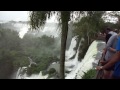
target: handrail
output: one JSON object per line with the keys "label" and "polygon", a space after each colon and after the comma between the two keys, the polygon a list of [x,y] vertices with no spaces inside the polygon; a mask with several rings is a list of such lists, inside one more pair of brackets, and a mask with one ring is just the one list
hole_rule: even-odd
{"label": "handrail", "polygon": [[[98,70],[100,71],[97,71],[95,78],[96,79],[102,79],[103,74],[103,70]],[[98,66],[102,66],[100,62],[102,59],[103,61],[104,55],[102,53],[102,56],[98,63]]]}

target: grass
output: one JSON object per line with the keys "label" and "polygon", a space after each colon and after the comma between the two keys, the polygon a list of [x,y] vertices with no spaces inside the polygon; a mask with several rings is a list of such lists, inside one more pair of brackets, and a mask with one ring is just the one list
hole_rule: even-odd
{"label": "grass", "polygon": [[91,69],[86,72],[84,72],[84,74],[82,78],[83,79],[93,79],[94,78],[96,74],[96,70],[95,69]]}

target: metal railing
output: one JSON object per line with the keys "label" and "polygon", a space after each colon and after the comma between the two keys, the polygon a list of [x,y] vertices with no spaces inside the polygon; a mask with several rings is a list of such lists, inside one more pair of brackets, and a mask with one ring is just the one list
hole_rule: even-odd
{"label": "metal railing", "polygon": [[[103,77],[103,73],[104,75],[103,70],[100,70],[96,72],[95,80],[96,79],[102,79]],[[102,59],[103,61],[104,55],[102,53],[102,56],[98,63],[98,66],[102,66],[100,62]]]}

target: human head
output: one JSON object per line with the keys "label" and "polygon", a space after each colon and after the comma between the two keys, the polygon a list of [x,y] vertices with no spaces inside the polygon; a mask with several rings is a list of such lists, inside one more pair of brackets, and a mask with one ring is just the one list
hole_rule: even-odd
{"label": "human head", "polygon": [[112,30],[117,33],[119,33],[119,30],[117,29]]}
{"label": "human head", "polygon": [[106,29],[106,34],[108,34],[111,30],[112,32],[112,29],[108,27]]}

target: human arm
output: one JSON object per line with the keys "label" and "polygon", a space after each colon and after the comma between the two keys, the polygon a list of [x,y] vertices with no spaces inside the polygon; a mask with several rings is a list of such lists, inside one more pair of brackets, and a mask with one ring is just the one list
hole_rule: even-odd
{"label": "human arm", "polygon": [[115,63],[119,61],[120,59],[120,52],[118,52],[115,54],[114,55],[108,62],[108,63],[103,66],[97,66],[96,69],[99,70],[103,69],[107,69],[115,65]]}
{"label": "human arm", "polygon": [[113,52],[117,52],[116,49],[115,49],[111,47],[109,47],[109,50]]}
{"label": "human arm", "polygon": [[116,47],[116,49],[117,53],[113,55],[113,56],[109,61],[108,59],[109,62],[103,66],[101,66],[95,67],[98,69],[96,70],[107,69],[113,66],[114,65],[116,65],[114,64],[120,60],[120,37],[119,37]]}

